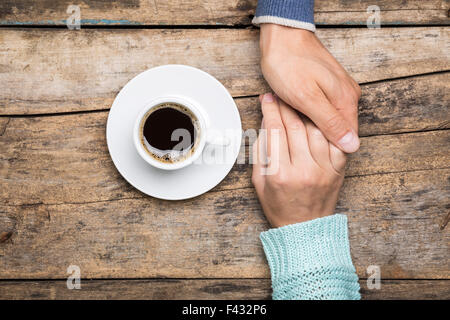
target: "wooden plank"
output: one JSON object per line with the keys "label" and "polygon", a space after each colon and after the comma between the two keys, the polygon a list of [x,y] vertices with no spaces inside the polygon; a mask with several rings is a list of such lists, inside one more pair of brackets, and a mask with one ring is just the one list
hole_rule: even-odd
{"label": "wooden plank", "polygon": [[360,291],[363,299],[372,300],[378,300],[382,299],[393,300],[450,300],[450,284],[448,280],[443,281],[435,280],[417,280],[413,281],[409,280],[382,280],[382,282],[380,290],[368,289],[366,281],[360,281],[361,290]]}
{"label": "wooden plank", "polygon": [[[0,234],[10,234],[0,245],[0,279],[65,279],[68,266],[79,265],[82,278],[268,278],[270,273],[257,235],[268,228],[253,188],[207,193],[194,199],[172,202],[150,198],[115,200],[98,202],[49,205],[42,204],[24,205],[0,205]],[[359,276],[364,278],[368,266],[376,265],[381,268],[382,277],[388,279],[449,279],[448,258],[450,234],[442,223],[446,217],[450,202],[450,169],[442,169],[353,177],[345,180],[336,211],[348,215],[352,257]],[[93,193],[86,186],[84,193]]]}
{"label": "wooden plank", "polygon": [[[119,174],[112,163],[107,149],[105,137],[107,112],[43,117],[0,118],[0,151],[0,176],[2,187],[0,191],[0,203],[11,205],[19,205],[37,203],[51,204],[102,201],[127,198],[141,198],[142,194],[129,185]],[[348,165],[347,176],[351,176],[395,172],[410,170],[429,170],[449,167],[448,155],[450,130],[440,130],[431,132],[363,137],[360,152],[351,156]],[[443,126],[448,127],[450,122],[446,101],[438,102],[442,95],[437,95],[432,99],[426,95],[423,101],[418,98],[418,103],[433,101],[430,105],[418,106],[411,105],[409,110],[408,99],[398,104],[392,103],[392,97],[404,88],[401,84],[398,89],[382,89],[388,87],[394,88],[398,85],[388,83],[373,85],[363,106],[365,117],[375,124],[365,123],[361,130],[371,134],[379,133],[379,127],[389,133],[391,126],[395,132],[403,122],[409,130],[413,125],[421,129],[424,125],[436,128]],[[251,187],[250,177],[251,167],[243,156],[224,181],[216,187],[214,191]],[[254,119],[261,118],[257,98],[237,99],[245,129],[260,127]],[[433,76],[435,81],[430,81],[424,88],[435,83],[442,76]],[[422,93],[411,90],[411,100]],[[370,102],[374,100],[380,100],[377,110]],[[242,147],[240,155],[245,155],[246,148]],[[376,125],[377,118],[381,123],[381,127]],[[398,112],[395,117],[390,111]],[[388,94],[380,98],[380,93]],[[415,119],[428,119],[419,122]]]}
{"label": "wooden plank", "polygon": [[[109,108],[118,92],[129,80],[142,71],[157,65],[174,63],[194,65],[210,73],[220,80],[234,96],[246,96],[259,94],[269,89],[259,70],[258,30],[109,30],[105,29],[76,31],[45,29],[30,29],[22,30],[0,29],[0,81],[3,85],[0,95],[0,114],[35,114],[103,109]],[[326,29],[318,31],[318,36],[355,79],[360,83],[445,70],[450,70],[449,47],[450,28],[441,27],[427,28],[385,28],[381,30],[365,29]]]}
{"label": "wooden plank", "polygon": [[[249,300],[264,300],[271,299],[271,284],[269,279],[223,279],[217,280],[213,279],[191,280],[169,279],[159,279],[155,280],[81,280],[81,290],[68,290],[65,281],[4,281],[0,283],[0,299],[10,300],[31,299],[59,299],[63,300],[92,299],[96,300],[107,299],[126,299],[191,300],[226,299]],[[400,299],[404,300],[411,299],[423,299],[446,300],[450,299],[450,284],[448,280],[382,280],[381,290],[368,290],[365,279],[360,281],[362,299]]]}
{"label": "wooden plank", "polygon": [[450,20],[448,14],[450,4],[448,0],[429,0],[425,1],[421,0],[396,1],[388,0],[378,0],[375,2],[371,0],[355,0],[351,1],[329,0],[315,0],[315,16],[316,24],[321,25],[366,25],[368,17],[372,14],[367,13],[367,8],[372,5],[377,5],[380,9],[381,25],[434,24],[449,24]]}
{"label": "wooden plank", "polygon": [[[105,26],[179,25],[250,25],[252,16],[255,12],[257,0],[234,0],[230,1],[214,0],[203,1],[195,0],[139,0],[113,1],[92,0],[77,2],[81,11],[81,23],[85,26],[107,25]],[[46,0],[5,0],[0,3],[0,25],[22,26],[27,25],[55,25],[64,26],[70,15],[66,13],[68,6],[74,4],[69,0],[50,1]],[[445,0],[435,0],[421,1],[417,0],[397,1],[382,0],[374,2],[381,8],[382,24],[449,24],[447,12],[450,4]],[[367,8],[375,3],[370,0],[341,1],[337,0],[315,0],[315,19],[317,24],[328,24],[365,25],[368,17]]]}

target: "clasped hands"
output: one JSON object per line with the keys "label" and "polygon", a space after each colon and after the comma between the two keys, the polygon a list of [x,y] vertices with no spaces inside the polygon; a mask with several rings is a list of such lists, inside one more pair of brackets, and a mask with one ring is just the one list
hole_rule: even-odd
{"label": "clasped hands", "polygon": [[[359,147],[358,128],[358,101],[361,95],[359,86],[321,43],[313,32],[271,24],[262,24],[260,38],[261,64],[263,75],[276,95],[266,94],[260,97],[263,117],[261,128],[266,129],[268,134],[259,136],[253,147],[253,167],[252,180],[266,217],[273,227],[280,227],[329,215],[334,213],[340,187],[343,183],[346,154],[357,151]],[[276,171],[269,174],[264,170],[265,162],[261,157],[263,148],[266,158],[278,161]],[[277,154],[272,154],[275,142],[271,132],[277,132],[276,150]]]}

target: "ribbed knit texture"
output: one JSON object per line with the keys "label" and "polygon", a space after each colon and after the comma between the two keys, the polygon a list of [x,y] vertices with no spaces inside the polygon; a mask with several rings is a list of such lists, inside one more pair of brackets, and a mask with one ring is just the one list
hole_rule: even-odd
{"label": "ribbed knit texture", "polygon": [[318,300],[327,299],[360,299],[358,278],[351,260],[348,236],[347,216],[339,214],[329,216],[262,232],[260,236],[271,272],[273,293],[273,299],[283,300],[310,299]]}
{"label": "ribbed knit texture", "polygon": [[257,25],[264,23],[271,23],[310,30],[311,31],[315,31],[314,20],[314,0],[259,0],[254,18],[252,22]]}

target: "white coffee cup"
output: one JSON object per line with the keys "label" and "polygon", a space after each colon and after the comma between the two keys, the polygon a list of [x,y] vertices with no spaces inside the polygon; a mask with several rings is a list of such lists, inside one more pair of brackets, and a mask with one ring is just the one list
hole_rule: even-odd
{"label": "white coffee cup", "polygon": [[[200,157],[206,144],[225,146],[229,144],[229,140],[226,138],[213,133],[210,127],[207,115],[203,107],[189,98],[173,95],[169,96],[164,96],[145,104],[142,109],[137,118],[134,126],[133,139],[135,147],[140,156],[149,164],[157,168],[165,170],[174,170],[183,168],[191,164]],[[175,162],[163,162],[151,156],[142,142],[142,124],[145,119],[147,114],[153,109],[165,103],[171,103],[183,106],[189,110],[198,120],[199,128],[194,146],[194,151],[190,155],[183,159]]]}

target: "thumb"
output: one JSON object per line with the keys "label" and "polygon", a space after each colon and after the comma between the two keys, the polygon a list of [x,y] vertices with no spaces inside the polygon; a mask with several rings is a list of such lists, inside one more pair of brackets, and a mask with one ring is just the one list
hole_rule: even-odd
{"label": "thumb", "polygon": [[358,136],[352,126],[336,108],[324,97],[320,99],[313,99],[317,101],[311,100],[303,104],[299,110],[311,119],[322,132],[330,142],[346,153],[351,153],[355,152],[359,149],[360,143]]}
{"label": "thumb", "polygon": [[346,155],[341,150],[336,147],[331,143],[329,143],[329,152],[331,164],[337,173],[341,174],[345,173],[344,172],[346,161]]}
{"label": "thumb", "polygon": [[323,132],[326,137],[341,150],[347,153],[351,153],[355,152],[359,149],[360,143],[359,139],[356,133],[349,122],[336,110],[334,108],[334,112],[328,114],[324,114],[321,119],[317,120],[320,122],[319,127]]}

